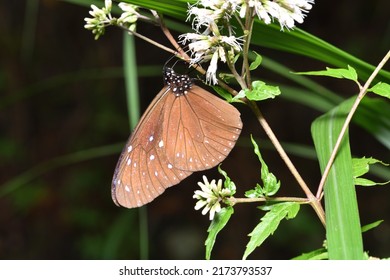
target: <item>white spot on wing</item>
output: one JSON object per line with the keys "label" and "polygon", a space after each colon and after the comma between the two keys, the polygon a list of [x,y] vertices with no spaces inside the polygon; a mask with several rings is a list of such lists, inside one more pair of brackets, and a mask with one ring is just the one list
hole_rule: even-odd
{"label": "white spot on wing", "polygon": [[127,162],[128,167],[131,163],[131,159],[128,159]]}
{"label": "white spot on wing", "polygon": [[155,176],[158,176],[158,172],[156,171],[154,172]]}
{"label": "white spot on wing", "polygon": [[149,142],[152,142],[154,140],[154,136],[152,134],[149,138]]}
{"label": "white spot on wing", "polygon": [[126,185],[125,187],[125,191],[128,192],[130,192],[130,188]]}
{"label": "white spot on wing", "polygon": [[168,165],[167,165],[169,169],[172,169],[173,168],[172,164],[168,163]]}
{"label": "white spot on wing", "polygon": [[155,158],[156,157],[152,154],[151,156],[150,154],[150,160],[154,160]]}
{"label": "white spot on wing", "polygon": [[164,144],[163,140],[160,140],[158,144],[158,145],[160,148],[164,146]]}
{"label": "white spot on wing", "polygon": [[130,145],[127,150],[128,150],[128,154],[129,153],[131,152],[133,148],[132,145]]}

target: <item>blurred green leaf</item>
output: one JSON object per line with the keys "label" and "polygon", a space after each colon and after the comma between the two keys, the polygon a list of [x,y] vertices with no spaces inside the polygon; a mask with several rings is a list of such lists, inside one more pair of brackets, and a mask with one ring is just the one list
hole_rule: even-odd
{"label": "blurred green leaf", "polygon": [[378,83],[371,88],[367,90],[370,92],[372,92],[376,94],[390,99],[390,85],[386,83],[380,82]]}
{"label": "blurred green leaf", "polygon": [[361,230],[362,232],[363,233],[375,228],[379,226],[384,220],[380,220],[376,221],[372,223],[362,226]]}
{"label": "blurred green leaf", "polygon": [[328,254],[325,248],[321,248],[311,252],[305,253],[302,254],[292,259],[295,260],[324,260],[328,259]]}
{"label": "blurred green leaf", "polygon": [[258,68],[260,65],[262,61],[262,56],[259,54],[255,52],[252,52],[255,54],[255,58],[250,65],[249,69],[252,71]]}

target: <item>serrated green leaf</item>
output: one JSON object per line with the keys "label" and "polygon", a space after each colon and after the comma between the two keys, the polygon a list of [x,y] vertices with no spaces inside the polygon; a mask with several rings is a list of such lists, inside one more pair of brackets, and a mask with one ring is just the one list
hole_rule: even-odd
{"label": "serrated green leaf", "polygon": [[376,221],[372,223],[362,226],[361,231],[363,233],[375,228],[379,226],[384,220],[379,220],[377,221]]}
{"label": "serrated green leaf", "polygon": [[294,202],[285,202],[273,205],[270,211],[265,214],[261,219],[261,221],[248,236],[251,236],[250,240],[247,245],[243,257],[244,260],[271,235],[273,234],[279,225],[281,220],[285,219],[291,219],[295,217],[299,211],[300,205]]}
{"label": "serrated green leaf", "polygon": [[270,98],[274,98],[281,93],[279,87],[275,86],[268,85],[264,82],[260,81],[254,81],[252,84],[252,89],[246,89],[242,91],[244,92],[246,97],[250,100],[257,101],[265,100]]}
{"label": "serrated green leaf", "polygon": [[211,256],[211,252],[215,243],[216,237],[219,232],[223,229],[229,220],[234,211],[233,207],[225,207],[227,208],[222,208],[220,212],[216,213],[207,231],[209,233],[207,238],[205,242],[206,250],[206,259],[209,260]]}
{"label": "serrated green leaf", "polygon": [[261,178],[263,183],[263,187],[257,186],[258,191],[262,191],[263,196],[271,196],[275,194],[279,190],[280,186],[280,181],[278,181],[274,174],[270,172],[267,165],[263,159],[260,152],[259,148],[257,144],[251,134],[251,140],[254,147],[254,151],[258,158],[261,164]]}
{"label": "serrated green leaf", "polygon": [[326,249],[325,248],[322,248],[306,253],[304,253],[292,259],[293,260],[323,260],[328,259],[328,254]]}
{"label": "serrated green leaf", "polygon": [[356,82],[358,78],[356,70],[352,67],[348,65],[348,69],[340,68],[330,68],[326,67],[326,70],[316,71],[300,72],[296,72],[296,74],[304,75],[321,76],[325,76],[337,78],[343,78],[351,80]]}
{"label": "serrated green leaf", "polygon": [[260,65],[262,61],[262,56],[259,54],[255,52],[254,52],[256,56],[254,61],[250,64],[250,68],[249,66],[250,71],[257,69]]}
{"label": "serrated green leaf", "polygon": [[378,83],[369,89],[367,90],[370,92],[372,92],[376,94],[390,99],[390,85],[386,83],[380,82]]}

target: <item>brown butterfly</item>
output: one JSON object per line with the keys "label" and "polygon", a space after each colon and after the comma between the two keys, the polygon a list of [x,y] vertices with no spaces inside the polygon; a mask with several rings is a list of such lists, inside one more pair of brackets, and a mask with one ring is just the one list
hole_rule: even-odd
{"label": "brown butterfly", "polygon": [[167,188],[177,184],[195,171],[205,170],[214,167],[223,161],[233,148],[242,130],[242,124],[239,111],[233,106],[193,83],[192,79],[187,75],[176,74],[172,68],[164,67],[163,71],[165,86],[157,95],[147,109],[129,139],[121,154],[115,170],[112,182],[112,198],[116,205],[130,208],[139,207],[151,201],[162,193]]}

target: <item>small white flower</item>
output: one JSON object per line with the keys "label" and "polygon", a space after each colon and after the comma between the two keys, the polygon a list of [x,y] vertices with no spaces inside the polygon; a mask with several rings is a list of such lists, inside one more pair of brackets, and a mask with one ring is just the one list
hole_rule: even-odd
{"label": "small white flower", "polygon": [[198,182],[198,184],[202,189],[195,191],[193,198],[198,199],[198,200],[195,206],[195,210],[199,210],[199,209],[203,208],[202,212],[203,216],[209,212],[209,217],[212,221],[216,213],[220,212],[221,208],[220,202],[225,196],[230,196],[231,192],[227,189],[222,189],[222,181],[220,178],[217,183],[214,178],[210,183],[205,175],[203,178],[203,182]]}
{"label": "small white flower", "polygon": [[123,26],[133,31],[135,30],[136,24],[137,21],[140,16],[140,15],[137,11],[138,6],[122,2],[118,4],[119,7],[123,12],[117,22],[118,24]]}
{"label": "small white flower", "polygon": [[211,60],[206,75],[206,82],[214,84],[218,83],[216,76],[216,73],[218,65],[218,59],[225,63],[230,58],[226,56],[226,52],[238,53],[242,50],[241,43],[241,39],[233,36],[224,36],[213,34],[215,36],[200,34],[192,33],[188,33],[179,36],[181,44],[185,44],[190,41],[188,45],[192,58],[189,64],[194,64]]}
{"label": "small white flower", "polygon": [[193,16],[192,27],[198,32],[202,31],[199,29],[206,28],[203,32],[205,34],[209,34],[210,32],[209,28],[212,23],[216,24],[222,19],[228,22],[233,14],[234,14],[241,4],[246,2],[243,0],[200,0],[194,5],[189,5],[187,21]]}
{"label": "small white flower", "polygon": [[212,84],[216,84],[218,83],[216,75],[218,58],[219,58],[219,53],[217,50],[213,55],[206,73],[206,83],[210,83],[211,80]]}
{"label": "small white flower", "polygon": [[95,34],[95,40],[99,38],[100,36],[104,34],[105,30],[105,27],[111,23],[112,17],[110,13],[111,12],[112,4],[111,0],[105,0],[105,7],[104,7],[100,9],[94,5],[92,3],[90,12],[88,13],[93,17],[91,18],[86,18],[84,19],[86,23],[83,28],[85,28],[92,31],[93,34]]}
{"label": "small white flower", "polygon": [[135,31],[136,23],[137,19],[142,16],[137,12],[137,6],[126,3],[119,3],[118,5],[123,11],[119,19],[113,18],[111,14],[112,4],[112,0],[105,0],[105,7],[100,9],[94,5],[91,5],[91,9],[88,13],[93,17],[84,19],[86,23],[84,27],[89,30],[91,30],[94,35],[95,33],[95,39],[97,39],[104,34],[106,26],[113,25],[117,25],[122,26],[132,31]]}
{"label": "small white flower", "polygon": [[[271,24],[271,19],[277,19],[279,22],[282,30],[285,27],[289,29],[293,28],[295,26],[295,22],[302,23],[305,16],[304,12],[305,13],[309,11],[312,7],[314,0],[251,0],[247,3],[249,7],[253,8],[257,16],[267,24]],[[241,11],[239,16],[244,17],[245,13]]]}

